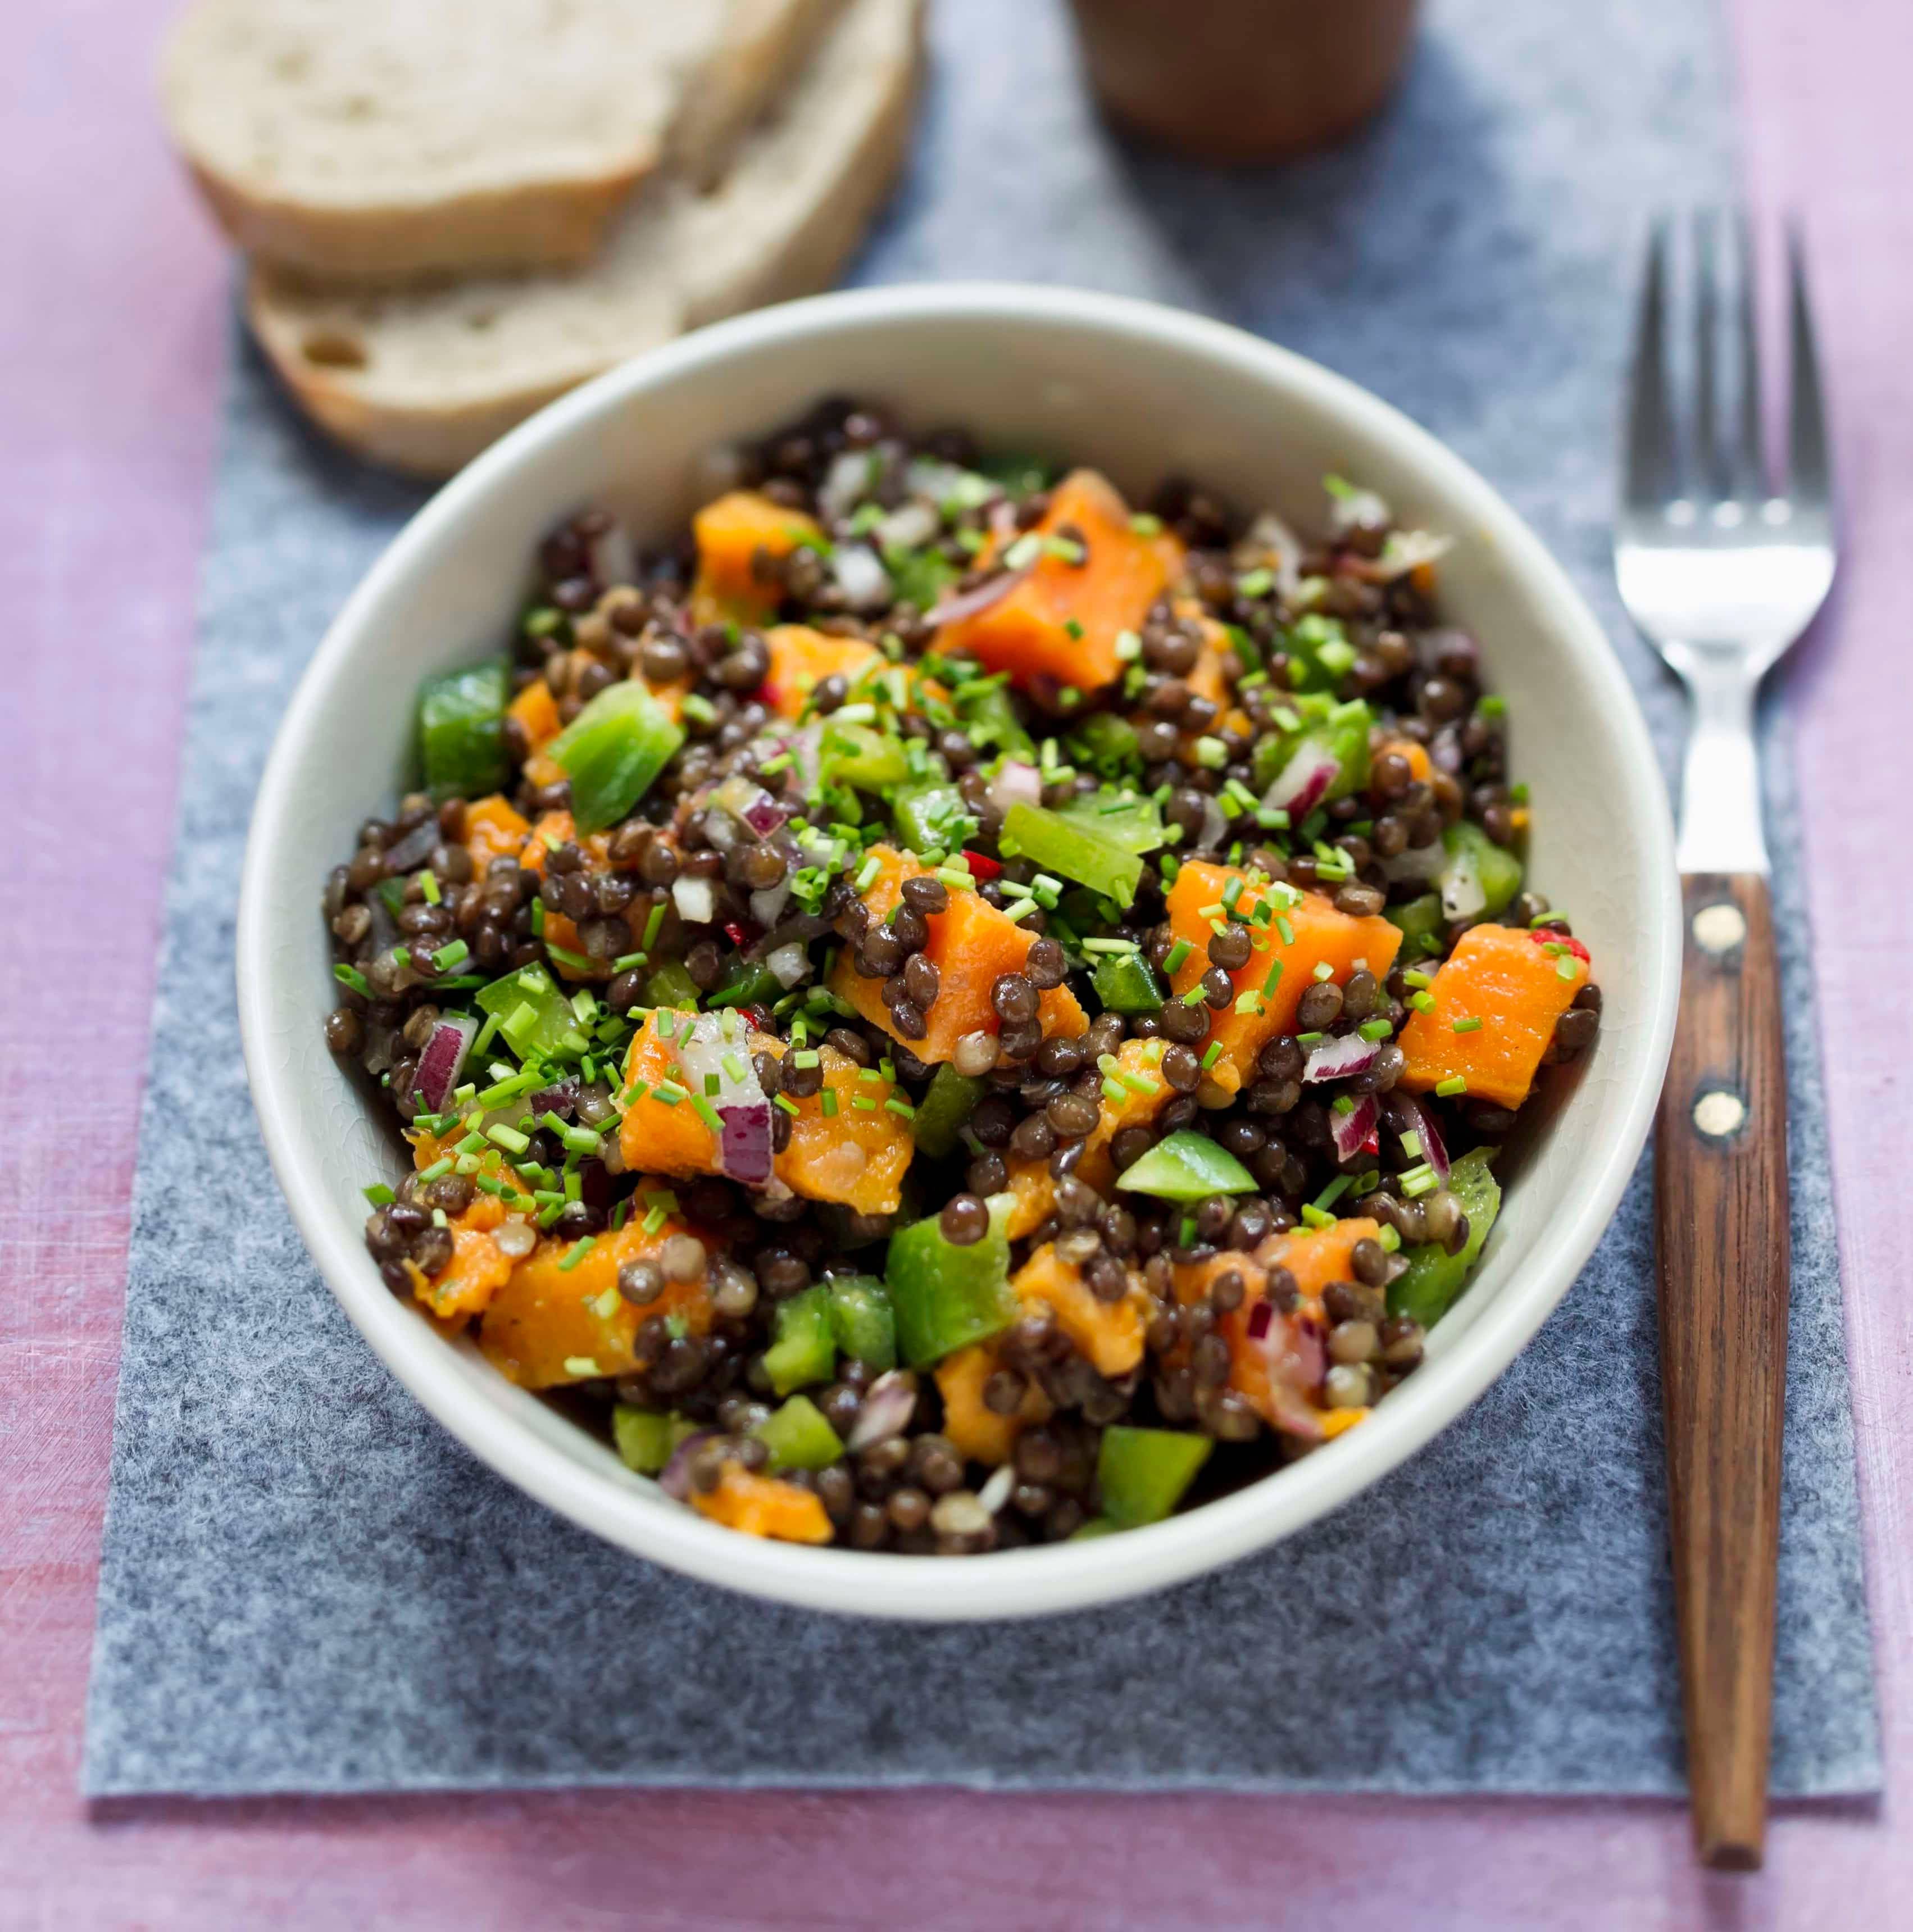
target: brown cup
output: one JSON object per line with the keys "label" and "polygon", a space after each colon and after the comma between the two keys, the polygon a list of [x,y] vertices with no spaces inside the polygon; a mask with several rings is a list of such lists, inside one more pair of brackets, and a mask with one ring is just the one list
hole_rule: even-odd
{"label": "brown cup", "polygon": [[1396,82],[1413,32],[1417,0],[1072,0],[1086,62],[1102,110],[1114,122],[1150,141],[1199,160],[1233,164],[1277,160],[1330,144],[1354,130],[1380,106]]}

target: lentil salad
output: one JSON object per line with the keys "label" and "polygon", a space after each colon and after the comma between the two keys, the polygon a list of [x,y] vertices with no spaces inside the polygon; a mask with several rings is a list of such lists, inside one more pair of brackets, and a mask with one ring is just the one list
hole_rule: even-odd
{"label": "lentil salad", "polygon": [[1600,1024],[1585,948],[1522,878],[1526,796],[1507,780],[1503,707],[1482,688],[1476,643],[1438,620],[1438,537],[1397,528],[1378,497],[1333,478],[1315,538],[1172,482],[1138,514],[1096,472],[983,459],[958,432],[913,440],[871,407],[835,400],[744,452],[679,541],[647,555],[596,511],[552,533],[508,654],[427,682],[418,706],[423,788],[366,826],[325,888],[341,992],[326,1037],[388,1096],[414,1158],[397,1190],[374,1186],[366,1240],[387,1282],[523,1386],[553,1393],[691,1508],[747,1532],[860,1548],[960,1555],[1135,1526],[1268,1472],[1351,1428],[1419,1363],[1426,1333],[1463,1289],[1500,1205],[1492,1161],[1544,1066],[1584,1052]]}

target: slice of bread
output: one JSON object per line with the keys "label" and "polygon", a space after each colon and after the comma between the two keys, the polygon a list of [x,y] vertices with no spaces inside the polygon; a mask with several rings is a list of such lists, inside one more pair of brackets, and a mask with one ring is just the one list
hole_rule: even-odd
{"label": "slice of bread", "polygon": [[241,246],[259,258],[331,281],[391,282],[430,274],[583,262],[634,188],[669,152],[697,180],[714,180],[747,125],[821,32],[838,0],[193,0],[170,36],[163,68],[163,100],[173,136],[220,223]]}
{"label": "slice of bread", "polygon": [[445,476],[552,398],[629,356],[706,321],[826,286],[859,239],[893,183],[907,146],[919,65],[922,0],[849,0],[771,118],[751,131],[721,188],[707,195],[674,177],[658,183],[622,215],[598,258],[580,271],[469,279],[432,290],[322,292],[269,269],[256,269],[248,290],[247,314],[259,340],[304,409],[334,436],[373,459],[418,475]]}

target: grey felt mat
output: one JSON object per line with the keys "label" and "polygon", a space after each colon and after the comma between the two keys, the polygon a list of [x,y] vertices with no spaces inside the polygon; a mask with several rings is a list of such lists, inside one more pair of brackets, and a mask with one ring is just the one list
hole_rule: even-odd
{"label": "grey felt mat", "polygon": [[[349,589],[416,500],[315,445],[244,358],[236,368],[211,550],[139,1173],[84,1781],[91,1792],[308,1791],[604,1783],[952,1784],[1639,1793],[1678,1790],[1680,1773],[1645,1168],[1586,1275],[1523,1358],[1464,1420],[1379,1488],[1269,1555],[1139,1604],[1025,1625],[935,1630],[836,1621],[734,1598],[614,1553],[481,1470],[393,1384],[331,1304],[282,1211],[247,1107],[230,990],[231,921],[244,831],[267,740],[303,661]],[[1633,248],[1644,212],[1669,192],[1717,193],[1729,179],[1720,56],[1703,0],[1592,0],[1573,9],[1440,0],[1405,94],[1381,126],[1342,154],[1275,176],[1222,178],[1119,152],[1093,128],[1071,74],[1059,7],[1024,0],[951,0],[913,185],[862,266],[871,280],[993,273],[1159,294],[1246,322],[1370,384],[1452,440],[1531,515],[1606,615],[1665,748],[1677,728],[1675,695],[1618,619],[1603,558],[1613,406]],[[1880,1778],[1822,1112],[1804,958],[1789,956],[1795,1275],[1774,1784],[1788,1794],[1868,1791]],[[1783,934],[1801,936],[1794,807],[1779,758],[1773,788]]]}

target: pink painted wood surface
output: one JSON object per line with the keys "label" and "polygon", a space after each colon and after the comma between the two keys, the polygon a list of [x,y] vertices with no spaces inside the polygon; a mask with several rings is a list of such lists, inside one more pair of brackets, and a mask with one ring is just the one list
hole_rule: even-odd
{"label": "pink painted wood surface", "polygon": [[178,732],[213,445],[226,279],[217,250],[163,154],[149,106],[153,38],[171,0],[68,0],[16,18],[0,75],[0,604],[10,617],[0,755],[13,906],[30,910],[37,954],[0,980],[0,1927],[633,1924],[649,1928],[1263,1925],[1345,1915],[1413,1927],[1882,1927],[1905,1921],[1913,1832],[1900,1808],[1913,1759],[1913,1234],[1899,1208],[1913,1113],[1894,986],[1913,944],[1903,853],[1905,746],[1913,741],[1913,600],[1902,560],[1913,554],[1913,211],[1900,181],[1913,15],[1899,0],[1734,0],[1750,177],[1759,200],[1807,212],[1849,502],[1850,553],[1836,609],[1792,673],[1809,820],[1819,986],[1825,1011],[1869,1016],[1867,1042],[1830,1041],[1831,1118],[1889,1771],[1885,1804],[1784,1814],[1760,1880],[1702,1879],[1690,1868],[1684,1820],[1672,1806],[1623,1804],[673,1793],[83,1806],[75,1787],[160,884],[171,829]]}

